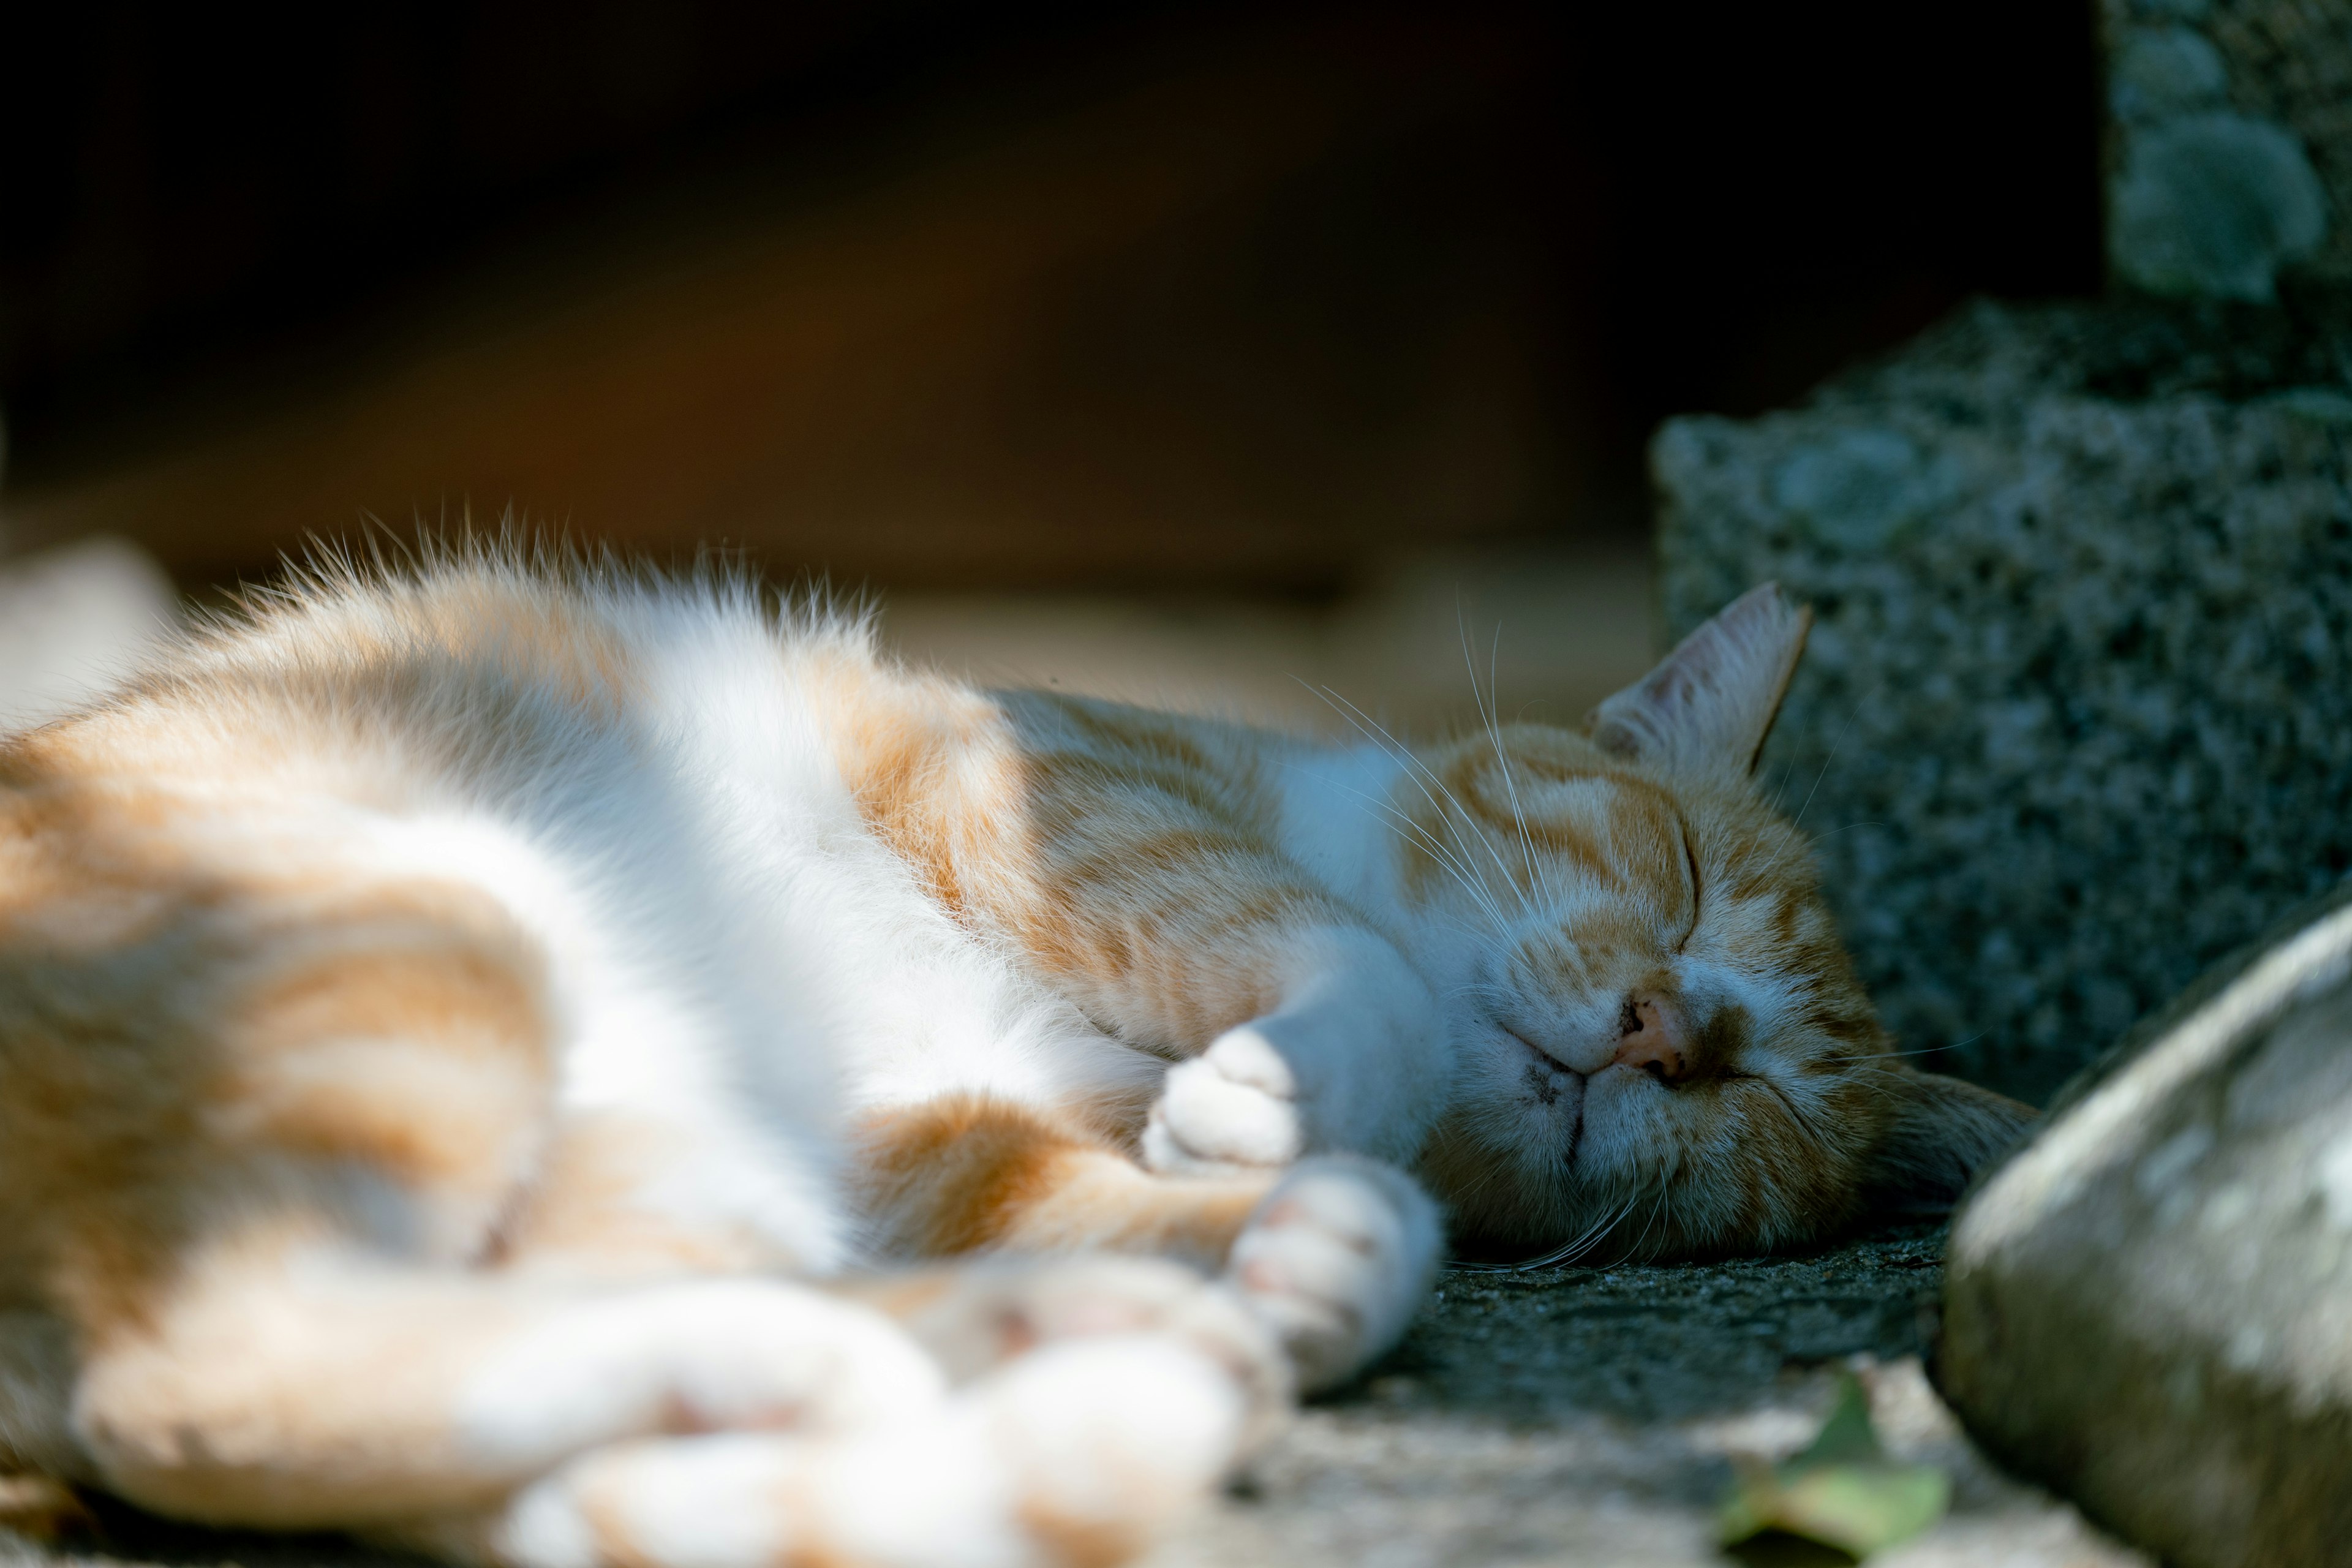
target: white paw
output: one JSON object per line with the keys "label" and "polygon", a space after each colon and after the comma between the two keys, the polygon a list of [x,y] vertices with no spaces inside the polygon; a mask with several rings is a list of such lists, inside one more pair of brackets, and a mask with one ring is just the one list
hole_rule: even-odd
{"label": "white paw", "polygon": [[903,1315],[901,1324],[957,1381],[970,1381],[1038,1346],[1109,1335],[1149,1333],[1171,1335],[1219,1363],[1248,1397],[1255,1430],[1269,1429],[1286,1409],[1292,1386],[1288,1361],[1267,1325],[1230,1289],[1190,1268],[1166,1259],[1097,1254],[1063,1259],[992,1258],[961,1266],[950,1287]]}
{"label": "white paw", "polygon": [[1153,1171],[1172,1174],[1208,1174],[1284,1165],[1298,1157],[1304,1143],[1293,1075],[1281,1055],[1255,1026],[1244,1026],[1220,1036],[1201,1057],[1173,1068],[1165,1078],[1162,1096],[1151,1110],[1142,1140],[1143,1162]]}
{"label": "white paw", "polygon": [[461,1438],[483,1464],[498,1468],[534,1468],[587,1447],[662,1431],[789,1427],[809,1431],[845,1430],[898,1422],[940,1405],[947,1381],[937,1363],[901,1328],[877,1311],[793,1285],[755,1279],[719,1279],[659,1287],[572,1309],[510,1340],[467,1381],[455,1415]]}
{"label": "white paw", "polygon": [[[1129,1334],[1070,1340],[1018,1358],[931,1413],[888,1427],[826,1439],[737,1434],[624,1443],[586,1455],[521,1491],[478,1535],[490,1557],[520,1568],[772,1568],[779,1563],[853,1563],[884,1568],[1022,1568],[1123,1562],[1206,1495],[1234,1461],[1248,1402],[1218,1363],[1164,1334]],[[457,1537],[417,1537],[447,1549]]]}
{"label": "white paw", "polygon": [[1066,1342],[1025,1356],[971,1391],[982,1398],[989,1442],[1012,1472],[1017,1509],[1036,1561],[1055,1563],[1123,1562],[1179,1517],[1204,1500],[1237,1459],[1251,1424],[1250,1400],[1222,1363],[1171,1335],[1144,1334]]}
{"label": "white paw", "polygon": [[1392,1167],[1351,1156],[1324,1156],[1300,1163],[1269,1194],[1234,1245],[1228,1276],[1246,1302],[1280,1336],[1305,1392],[1329,1389],[1396,1343],[1430,1289],[1443,1240],[1437,1209],[1411,1179]]}
{"label": "white paw", "polygon": [[901,1420],[908,1412],[932,1408],[945,1394],[944,1373],[897,1324],[869,1309],[800,1289],[785,1297],[763,1281],[719,1280],[676,1289],[697,1310],[682,1313],[670,1351],[668,1398],[682,1420],[709,1428],[785,1427],[835,1431]]}

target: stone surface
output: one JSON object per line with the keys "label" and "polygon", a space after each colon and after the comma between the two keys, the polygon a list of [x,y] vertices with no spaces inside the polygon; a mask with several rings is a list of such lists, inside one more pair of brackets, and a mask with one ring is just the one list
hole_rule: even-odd
{"label": "stone surface", "polygon": [[2108,244],[2111,267],[2120,281],[2160,294],[2259,300],[2273,299],[2284,269],[2340,282],[2352,278],[2352,10],[2338,0],[2103,0],[2098,11],[2106,62]]}
{"label": "stone surface", "polygon": [[2151,304],[1969,308],[1885,363],[1831,384],[1802,408],[1747,422],[1699,417],[1669,422],[1654,442],[1664,617],[1677,637],[1753,583],[1775,578],[1816,609],[1813,638],[1764,761],[1768,787],[1813,832],[1831,899],[1889,1026],[1933,1064],[2037,1100],[2206,965],[2352,868],[2352,334],[2339,315]]}
{"label": "stone surface", "polygon": [[2210,976],[2121,1047],[1969,1203],[1955,1229],[1939,1379],[1972,1427],[2012,1463],[2059,1486],[2131,1536],[2187,1568],[2342,1563],[2352,1550],[2352,889]]}
{"label": "stone surface", "polygon": [[[1873,1561],[1884,1568],[1928,1568],[2000,1563],[2024,1568],[2147,1568],[2144,1560],[2099,1535],[2069,1507],[2001,1477],[1972,1449],[1918,1369],[1940,1282],[1941,1233],[1925,1226],[1879,1235],[1812,1257],[1684,1266],[1451,1273],[1403,1347],[1359,1385],[1306,1413],[1213,1510],[1151,1556],[1147,1568],[1474,1568],[1507,1564],[1721,1565],[1713,1517],[1738,1453],[1776,1459],[1804,1447],[1827,1412],[1837,1366],[1861,1364],[1883,1436],[1900,1457],[1942,1466],[1954,1477],[1954,1511],[1927,1533]],[[183,1529],[110,1510],[104,1551],[46,1554],[49,1564],[148,1562],[257,1568],[387,1568],[395,1561],[334,1540],[223,1534]],[[13,1556],[29,1565],[46,1555],[21,1544]]]}

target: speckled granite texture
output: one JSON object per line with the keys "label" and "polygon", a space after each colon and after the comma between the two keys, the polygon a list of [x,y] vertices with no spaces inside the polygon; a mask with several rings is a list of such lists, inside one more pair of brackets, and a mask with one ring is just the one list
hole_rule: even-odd
{"label": "speckled granite texture", "polygon": [[2110,262],[2119,282],[2161,293],[2255,300],[2272,299],[2281,273],[2342,283],[2352,279],[2352,6],[2340,0],[2102,0],[2097,8],[2107,101],[2105,145]]}
{"label": "speckled granite texture", "polygon": [[[2330,0],[2188,0],[2193,25],[2211,39],[2229,68],[2228,93],[2234,107],[2287,126],[2300,140],[2325,191],[2330,216],[2329,233],[2311,265],[2339,279],[2352,276],[2352,5]],[[2182,0],[2138,0],[2142,9],[2181,5]]]}
{"label": "speckled granite texture", "polygon": [[2077,306],[2018,309],[1978,304],[1882,363],[1830,384],[1803,408],[1746,422],[1689,417],[1667,425],[1654,444],[1664,620],[1677,637],[1750,584],[1775,577],[1817,610],[1812,644],[1765,758],[1768,784],[1816,837],[1827,889],[1889,1026],[1932,1063],[2037,1100],[2214,959],[2352,868],[2352,336],[2343,321],[2241,307]]}

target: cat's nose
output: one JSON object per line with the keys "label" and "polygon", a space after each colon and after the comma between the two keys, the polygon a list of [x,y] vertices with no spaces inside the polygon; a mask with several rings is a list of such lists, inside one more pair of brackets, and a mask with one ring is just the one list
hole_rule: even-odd
{"label": "cat's nose", "polygon": [[1692,1058],[1687,1024],[1678,1005],[1665,996],[1639,992],[1627,1000],[1622,1032],[1612,1062],[1645,1071],[1664,1083],[1678,1083],[1689,1075]]}

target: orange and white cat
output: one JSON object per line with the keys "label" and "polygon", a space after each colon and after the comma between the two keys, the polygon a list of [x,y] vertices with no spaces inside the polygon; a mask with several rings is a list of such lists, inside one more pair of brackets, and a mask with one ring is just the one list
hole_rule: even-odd
{"label": "orange and white cat", "polygon": [[1948,1195],[2023,1112],[1892,1058],[1813,890],[1801,843],[1748,783],[1806,624],[1768,587],[1743,598],[1599,713],[1591,737],[1516,725],[1417,753],[1382,742],[1348,748],[1083,700],[988,691],[881,660],[855,622],[772,610],[748,586],[460,553],[408,574],[325,574],[174,650],[109,701],[0,745],[0,1469],[37,1470],[196,1521],[373,1530],[459,1559],[541,1568],[799,1563],[988,1565],[1117,1561],[1216,1479],[1287,1390],[1342,1381],[1400,1336],[1436,1266],[1440,1212],[1399,1167],[1416,1168],[1462,1229],[1507,1243],[1676,1252],[1773,1247],[1824,1234],[1876,1203]]}

